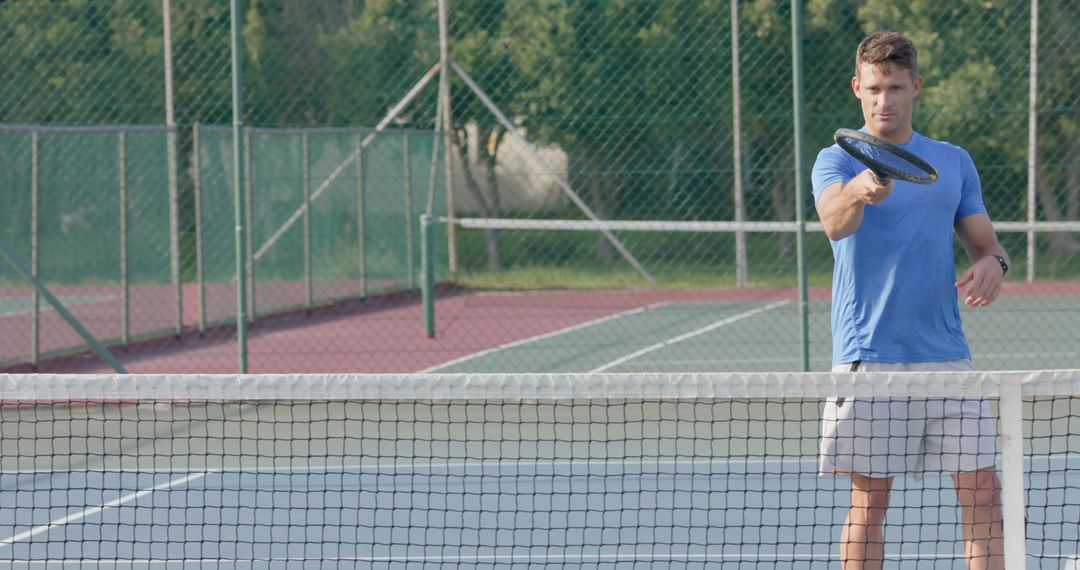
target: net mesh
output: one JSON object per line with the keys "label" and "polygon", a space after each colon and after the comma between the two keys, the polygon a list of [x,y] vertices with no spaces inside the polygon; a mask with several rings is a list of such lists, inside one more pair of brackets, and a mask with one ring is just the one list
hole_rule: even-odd
{"label": "net mesh", "polygon": [[[5,402],[0,411],[0,559],[16,567],[68,564],[144,567],[168,563],[188,567],[406,567],[495,568],[565,566],[592,568],[653,567],[830,568],[840,559],[837,543],[849,504],[848,479],[818,475],[818,445],[826,398],[987,398],[999,433],[995,462],[1002,480],[1006,556],[1025,548],[1027,568],[1069,568],[1080,553],[1080,476],[1080,370],[1025,373],[720,374],[156,376],[1,376]],[[960,510],[950,477],[928,472],[923,478],[896,477],[885,527],[887,564],[933,568],[964,568]]]}

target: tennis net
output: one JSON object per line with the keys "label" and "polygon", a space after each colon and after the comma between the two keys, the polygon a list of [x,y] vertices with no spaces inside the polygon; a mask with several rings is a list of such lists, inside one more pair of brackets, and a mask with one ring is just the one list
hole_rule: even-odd
{"label": "tennis net", "polygon": [[[0,375],[0,562],[15,569],[60,565],[99,567],[332,568],[345,567],[834,568],[840,559],[838,541],[850,501],[849,478],[818,475],[819,425],[829,397],[934,403],[940,397],[987,399],[997,431],[995,463],[1002,482],[1005,555],[1012,568],[1077,568],[1080,557],[1080,370],[1047,370],[1034,372],[649,374],[120,376]],[[887,567],[965,568],[956,494],[949,476],[896,477],[885,526]]]}

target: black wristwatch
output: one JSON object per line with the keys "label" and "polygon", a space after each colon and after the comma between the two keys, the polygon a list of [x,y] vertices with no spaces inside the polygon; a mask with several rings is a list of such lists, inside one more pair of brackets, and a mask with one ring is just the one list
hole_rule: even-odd
{"label": "black wristwatch", "polygon": [[1009,266],[1004,256],[994,254],[993,256],[999,263],[1002,269],[1003,274],[1007,274],[1009,270]]}

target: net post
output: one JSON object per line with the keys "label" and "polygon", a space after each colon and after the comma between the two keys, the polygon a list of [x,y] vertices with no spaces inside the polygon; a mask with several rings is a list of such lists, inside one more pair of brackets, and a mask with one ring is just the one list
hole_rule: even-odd
{"label": "net post", "polygon": [[1000,436],[1002,451],[1002,498],[1004,565],[1006,569],[1024,569],[1026,562],[1026,534],[1024,492],[1024,466],[1022,396],[1021,378],[1013,375],[1004,375],[999,385],[999,408]]}
{"label": "net post", "polygon": [[434,234],[433,230],[434,218],[430,213],[423,213],[420,217],[421,247],[421,266],[422,280],[421,289],[423,310],[424,328],[426,336],[430,339],[435,337],[434,294],[435,274],[433,257],[434,251]]}

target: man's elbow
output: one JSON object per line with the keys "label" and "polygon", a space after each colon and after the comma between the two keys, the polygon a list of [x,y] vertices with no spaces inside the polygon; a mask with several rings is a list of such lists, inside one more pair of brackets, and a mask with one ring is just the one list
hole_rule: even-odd
{"label": "man's elbow", "polygon": [[823,220],[822,225],[825,233],[828,238],[833,241],[838,241],[849,236],[853,233],[853,229],[839,224],[831,224],[824,221]]}

